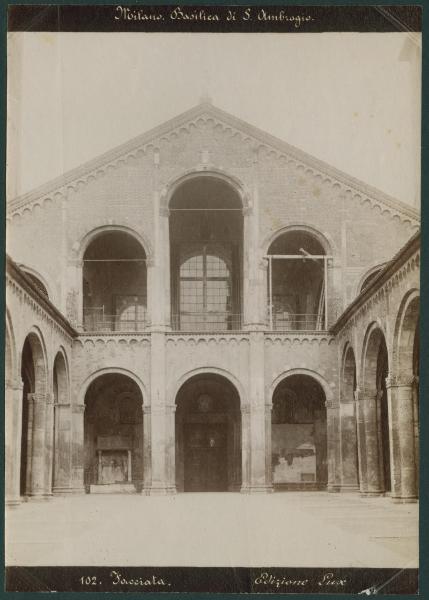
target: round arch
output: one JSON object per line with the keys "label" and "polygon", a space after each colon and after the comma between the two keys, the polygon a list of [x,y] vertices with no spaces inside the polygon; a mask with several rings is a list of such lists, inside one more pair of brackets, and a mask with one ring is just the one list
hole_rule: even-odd
{"label": "round arch", "polygon": [[328,415],[327,407],[332,399],[332,393],[323,377],[308,369],[290,369],[275,379],[271,387],[271,466],[273,487],[278,490],[321,490],[326,489],[328,481],[328,431],[327,427]]}
{"label": "round arch", "polygon": [[332,238],[328,234],[322,233],[316,228],[310,225],[303,223],[291,223],[286,226],[281,228],[270,234],[264,239],[261,245],[262,252],[264,256],[267,255],[270,247],[278,238],[285,234],[295,232],[303,232],[308,234],[316,239],[320,243],[324,250],[326,255],[331,256],[335,254],[335,244]]}
{"label": "round arch", "polygon": [[[389,355],[386,334],[382,325],[379,321],[373,321],[367,328],[364,338],[361,357],[361,371],[363,388],[368,391],[375,387],[377,364],[377,356],[381,346],[384,345],[387,356],[387,362],[390,366],[390,361],[391,357]],[[368,387],[369,378],[371,378],[371,385]]]}
{"label": "round arch", "polygon": [[[355,369],[354,370],[354,376],[357,377],[357,371],[356,354],[351,343],[347,342],[344,347],[342,355],[341,363],[340,378],[342,384],[347,380],[350,385],[349,377],[351,372],[351,368]],[[356,384],[356,380],[352,383]],[[342,393],[341,398],[342,400]]]}
{"label": "round arch", "polygon": [[63,404],[70,402],[70,390],[69,365],[67,355],[64,348],[61,345],[54,357],[53,367],[54,387],[54,395],[56,388],[57,396],[56,401]]}
{"label": "round arch", "polygon": [[[84,485],[87,492],[105,491],[135,493],[140,492],[144,483],[145,462],[149,457],[145,449],[150,442],[145,424],[143,407],[144,397],[141,383],[138,377],[124,369],[101,369],[86,379],[86,388],[83,403],[85,407],[84,416]],[[101,488],[98,486],[110,486]]]}
{"label": "round arch", "polygon": [[239,490],[242,482],[241,473],[241,401],[237,387],[230,378],[214,370],[200,369],[184,379],[175,396],[175,478],[177,490],[187,492],[222,492]]}
{"label": "round arch", "polygon": [[190,379],[198,375],[218,375],[223,377],[231,383],[235,389],[240,399],[240,405],[242,408],[244,404],[245,393],[244,388],[240,381],[231,373],[224,369],[216,367],[202,367],[194,369],[183,374],[178,380],[173,383],[169,389],[167,397],[172,401],[171,404],[174,404],[178,393],[183,385]]}
{"label": "round arch", "polygon": [[17,366],[16,345],[12,322],[8,308],[6,310],[5,339],[5,377],[6,381],[12,382],[16,380],[17,376],[16,368]]}
{"label": "round arch", "polygon": [[42,394],[46,393],[48,389],[48,375],[49,371],[48,358],[46,347],[43,335],[38,327],[34,325],[25,336],[19,359],[19,371],[22,371],[22,357],[24,348],[27,340],[31,349],[34,364],[35,374],[35,379],[34,383],[35,387],[34,392]]}
{"label": "round arch", "polygon": [[385,333],[378,322],[372,322],[368,327],[365,335],[362,351],[362,387],[364,402],[364,421],[366,457],[365,458],[367,492],[373,494],[378,494],[391,491],[392,487],[393,462],[392,447],[393,441],[389,425],[392,417],[388,399],[386,382],[391,366],[391,362]]}
{"label": "round arch", "polygon": [[73,249],[79,261],[82,261],[86,251],[94,240],[106,233],[110,233],[119,232],[127,234],[134,238],[141,246],[145,253],[147,260],[153,259],[153,251],[151,245],[147,239],[130,227],[123,225],[112,225],[108,224],[97,227],[87,232],[79,241],[74,244]]}
{"label": "round arch", "polygon": [[412,377],[413,373],[413,357],[414,341],[419,319],[419,315],[420,293],[418,289],[413,289],[408,291],[402,300],[399,308],[395,322],[393,342],[392,361],[392,371],[399,373],[403,373],[408,376]]}
{"label": "round arch", "polygon": [[108,374],[118,374],[123,375],[133,380],[138,386],[142,396],[143,405],[148,405],[148,397],[145,386],[141,379],[133,372],[127,369],[116,367],[107,367],[98,370],[89,375],[80,386],[78,394],[79,404],[83,405],[85,400],[86,393],[92,382],[96,380],[99,377]]}
{"label": "round arch", "polygon": [[219,168],[212,168],[199,171],[194,169],[188,170],[184,172],[180,175],[173,178],[168,182],[162,191],[160,205],[161,210],[168,210],[172,198],[178,189],[184,184],[192,180],[202,178],[210,178],[220,180],[227,184],[236,192],[240,199],[243,209],[248,209],[252,207],[249,198],[249,194],[244,183],[240,181],[237,177]]}
{"label": "round arch", "polygon": [[334,398],[334,394],[332,389],[329,385],[325,378],[315,371],[310,369],[302,368],[294,368],[283,372],[274,379],[269,388],[269,396],[271,404],[272,404],[273,395],[278,385],[285,379],[293,375],[304,375],[308,376],[312,378],[319,383],[323,390],[325,395],[326,401],[328,404],[332,403]]}

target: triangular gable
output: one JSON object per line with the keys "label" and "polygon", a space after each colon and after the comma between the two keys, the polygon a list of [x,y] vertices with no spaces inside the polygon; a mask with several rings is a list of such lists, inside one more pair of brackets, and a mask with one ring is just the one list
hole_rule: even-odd
{"label": "triangular gable", "polygon": [[319,174],[341,185],[345,191],[360,196],[361,201],[369,200],[371,204],[378,204],[380,209],[387,208],[392,213],[407,217],[414,223],[420,223],[420,213],[414,208],[310,155],[303,151],[264,131],[214,106],[210,102],[204,101],[191,109],[138,136],[42,185],[27,193],[8,202],[8,213],[12,213],[47,197],[62,196],[67,193],[67,188],[85,181],[99,171],[125,158],[130,154],[151,145],[156,146],[156,141],[182,127],[199,118],[211,118],[243,134],[247,137],[254,139],[255,143],[274,152],[277,157],[283,156],[293,160],[312,170],[315,175]]}

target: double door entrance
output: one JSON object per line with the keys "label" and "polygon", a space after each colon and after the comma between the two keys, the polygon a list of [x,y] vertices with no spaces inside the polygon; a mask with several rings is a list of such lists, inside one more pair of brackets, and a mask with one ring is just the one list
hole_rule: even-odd
{"label": "double door entrance", "polygon": [[184,423],[184,491],[226,491],[228,487],[227,456],[227,423],[203,423]]}

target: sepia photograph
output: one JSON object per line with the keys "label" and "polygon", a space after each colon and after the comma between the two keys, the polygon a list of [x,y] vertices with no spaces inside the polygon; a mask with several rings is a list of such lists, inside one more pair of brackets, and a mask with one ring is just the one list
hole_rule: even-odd
{"label": "sepia photograph", "polygon": [[[67,7],[81,12],[70,26],[52,27],[44,7],[10,8],[7,42],[7,145],[5,387],[5,549],[6,591],[328,593],[418,593],[419,541],[419,320],[420,270],[421,32],[384,8],[366,7],[386,28],[323,30],[323,15],[301,7],[245,7],[117,6]],[[408,6],[414,24],[420,20],[419,7]],[[97,26],[94,11],[99,9],[103,25]]]}

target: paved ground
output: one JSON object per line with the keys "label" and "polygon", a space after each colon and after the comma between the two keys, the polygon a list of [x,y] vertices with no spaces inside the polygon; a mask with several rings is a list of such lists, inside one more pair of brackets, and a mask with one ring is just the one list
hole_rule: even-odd
{"label": "paved ground", "polygon": [[47,502],[29,502],[6,512],[6,564],[28,566],[46,565],[191,566],[207,566],[416,567],[418,563],[418,505],[395,505],[387,498],[362,499],[358,495],[296,492],[254,496],[229,493],[190,493],[167,497],[151,497],[135,495],[88,495],[80,497],[55,498]]}

